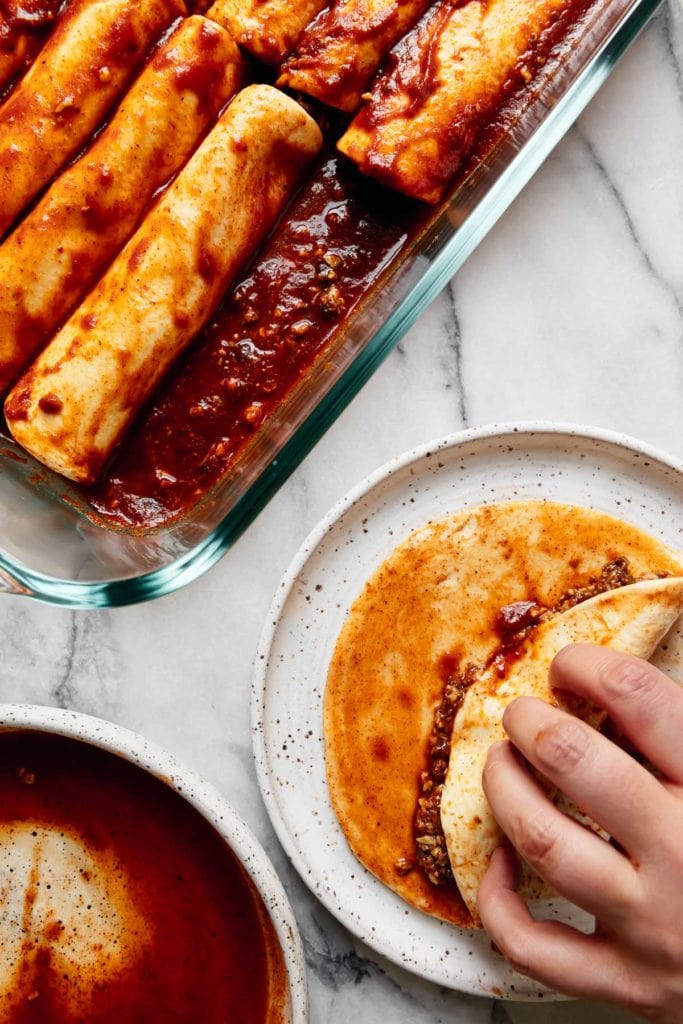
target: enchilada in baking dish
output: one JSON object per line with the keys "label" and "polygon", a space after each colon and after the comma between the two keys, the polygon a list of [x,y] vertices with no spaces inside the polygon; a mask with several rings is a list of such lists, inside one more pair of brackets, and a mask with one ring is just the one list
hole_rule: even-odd
{"label": "enchilada in baking dish", "polygon": [[404,193],[429,202],[437,203],[474,144],[476,136],[508,92],[532,82],[536,71],[547,55],[546,37],[551,36],[570,6],[563,0],[475,0],[462,4],[438,0],[413,32],[399,44],[385,72],[379,76],[365,104],[340,141],[339,149],[357,163],[362,170]]}
{"label": "enchilada in baking dish", "polygon": [[63,0],[6,0],[0,11],[0,93],[24,71],[28,69],[39,51],[46,36],[52,27]]}
{"label": "enchilada in baking dish", "polygon": [[0,273],[0,380],[7,426],[15,440],[45,465],[81,485],[91,513],[129,527],[150,527],[182,514],[235,464],[246,445],[380,281],[383,273],[430,222],[431,210],[505,130],[505,120],[532,95],[540,68],[562,56],[562,46],[588,6],[587,0],[434,0],[337,0],[297,5],[167,0],[67,0],[60,4],[34,1],[40,12],[33,41],[0,102]]}
{"label": "enchilada in baking dish", "polygon": [[226,31],[207,19],[195,16],[180,22],[156,53],[83,159],[78,161],[61,175],[0,249],[0,306],[3,316],[0,338],[0,391],[7,388],[101,274],[133,232],[153,196],[181,168],[216,115],[240,85],[246,72],[237,47]]}
{"label": "enchilada in baking dish", "polygon": [[128,0],[74,0],[65,9],[42,53],[0,109],[0,234],[4,232],[57,170],[79,151],[98,127],[162,31],[186,9],[183,0],[143,0],[133,5]]}

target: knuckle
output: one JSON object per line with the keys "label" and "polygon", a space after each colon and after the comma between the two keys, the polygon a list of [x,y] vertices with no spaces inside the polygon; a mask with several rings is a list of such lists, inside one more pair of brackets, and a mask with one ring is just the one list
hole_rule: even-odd
{"label": "knuckle", "polygon": [[565,772],[572,771],[584,760],[588,753],[590,744],[590,735],[586,727],[574,720],[568,718],[561,721],[554,723],[539,733],[536,739],[536,751],[539,758],[546,766]]}
{"label": "knuckle", "polygon": [[665,992],[659,993],[651,1003],[653,1007],[648,1018],[646,1013],[646,1019],[652,1020],[657,1024],[680,1020],[681,1008],[683,1004],[683,980],[679,974],[676,978],[670,979]]}
{"label": "knuckle", "polygon": [[[657,848],[656,852],[659,862],[666,865],[667,869],[674,872],[678,878],[683,878],[683,827],[666,829],[664,834],[657,836]],[[683,932],[681,938],[683,942]]]}
{"label": "knuckle", "polygon": [[671,1024],[680,1020],[680,1010],[683,1003],[683,981],[680,970],[676,972],[663,971],[660,964],[654,969],[630,957],[608,976],[607,990],[610,994],[607,998],[652,1024]]}
{"label": "knuckle", "polygon": [[651,991],[650,987],[639,979],[635,980],[631,977],[627,977],[620,991],[620,1000],[623,1006],[631,1012],[636,1013],[647,1021],[656,1021],[659,1015],[660,1007],[655,993]]}
{"label": "knuckle", "polygon": [[487,761],[482,772],[482,784],[484,791],[484,793],[488,795],[491,791],[493,786],[496,773],[495,765]]}
{"label": "knuckle", "polygon": [[482,778],[483,786],[485,791],[494,789],[496,785],[496,781],[500,774],[506,768],[499,755],[499,748],[503,744],[496,743],[490,748],[482,774]]}
{"label": "knuckle", "polygon": [[514,933],[506,939],[503,951],[504,955],[511,967],[519,974],[526,976],[533,976],[534,964],[531,948],[527,938],[523,933]]}
{"label": "knuckle", "polygon": [[482,776],[482,780],[485,787],[493,782],[498,773],[499,773],[500,767],[499,763],[489,755],[483,769]]}
{"label": "knuckle", "polygon": [[649,664],[636,658],[611,658],[604,662],[600,671],[600,681],[606,696],[618,700],[629,701],[651,699],[658,693],[658,681]]}
{"label": "knuckle", "polygon": [[521,956],[514,955],[507,957],[508,962],[512,969],[518,974],[529,977],[532,973],[528,960]]}
{"label": "knuckle", "polygon": [[663,964],[672,968],[677,971],[683,971],[683,934],[677,930],[658,928],[655,940],[659,961]]}
{"label": "knuckle", "polygon": [[637,878],[634,880],[629,873],[627,877],[617,881],[612,875],[605,879],[605,885],[610,884],[614,889],[614,894],[612,900],[612,905],[615,918],[620,919],[627,927],[634,919],[643,917],[644,907],[647,903],[646,887],[641,884],[641,880]]}
{"label": "knuckle", "polygon": [[514,838],[515,845],[522,858],[534,867],[541,868],[549,864],[557,847],[559,837],[556,825],[544,811],[538,811],[519,823],[517,833]]}
{"label": "knuckle", "polygon": [[631,960],[619,964],[617,968],[609,972],[607,979],[607,990],[612,994],[610,998],[629,1011],[637,1014],[648,1021],[653,1021],[657,1020],[661,1005],[661,995],[643,969],[636,966]]}
{"label": "knuckle", "polygon": [[[667,1011],[666,995],[653,986],[646,983],[631,989],[629,996],[625,1003],[627,1009],[653,1024],[666,1024],[672,1020],[681,1019],[670,1017]],[[675,1008],[680,1011],[680,1002],[677,1000]],[[672,1004],[671,1009],[675,1009]]]}

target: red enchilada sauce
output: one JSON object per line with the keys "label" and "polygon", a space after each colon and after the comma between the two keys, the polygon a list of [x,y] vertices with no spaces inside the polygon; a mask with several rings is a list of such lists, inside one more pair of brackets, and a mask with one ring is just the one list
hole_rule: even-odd
{"label": "red enchilada sauce", "polygon": [[[251,437],[324,353],[336,332],[361,301],[371,301],[386,268],[406,250],[410,242],[431,222],[435,209],[386,189],[360,174],[355,166],[333,151],[326,156],[309,183],[305,185],[252,266],[230,292],[215,315],[140,416],[100,484],[83,493],[98,517],[132,528],[151,528],[183,515],[230,471]],[[527,80],[523,76],[508,85],[497,113],[487,109],[478,123],[478,137],[451,187],[455,189],[508,128],[528,95]],[[570,35],[557,47],[570,25],[569,16],[560,18],[535,49],[534,71],[550,59],[561,61],[562,49],[571,46]],[[571,17],[578,20],[589,5],[589,0],[571,0]],[[332,142],[340,136],[343,123],[340,119],[327,134]]]}
{"label": "red enchilada sauce", "polygon": [[[325,352],[333,337],[360,302],[371,302],[385,270],[432,220],[435,210],[389,190],[362,176],[351,163],[331,149],[344,127],[339,118],[328,135],[331,148],[247,271],[228,293],[221,306],[139,416],[99,485],[81,490],[91,517],[134,529],[152,528],[182,516],[234,467],[249,440]],[[507,82],[498,111],[484,110],[467,145],[474,145],[451,187],[455,189],[509,127],[529,95],[526,73]],[[570,24],[578,22],[591,0],[572,0],[564,14],[535,45],[533,54],[524,55],[524,68],[536,70],[551,60],[558,64],[571,45]],[[416,103],[430,87],[429,55],[425,54],[420,88],[413,82]],[[189,5],[202,10],[204,3]]]}
{"label": "red enchilada sauce", "polygon": [[[0,68],[4,60],[19,60],[14,78],[19,77],[31,64],[51,31],[64,0],[11,0],[0,5]],[[0,89],[0,100],[7,89]]]}
{"label": "red enchilada sauce", "polygon": [[388,262],[400,252],[423,212],[418,205],[395,196],[363,178],[342,158],[330,154],[301,192],[258,259],[235,286],[182,362],[173,370],[141,417],[100,485],[86,492],[91,505],[103,516],[129,526],[154,526],[178,515],[196,502],[230,467],[241,449],[320,353],[344,319],[372,287]]}
{"label": "red enchilada sauce", "polygon": [[64,0],[9,0],[1,6],[2,16],[2,26],[0,30],[0,52],[10,51],[12,38],[21,33],[30,33],[43,37],[49,34],[59,10],[64,4]]}
{"label": "red enchilada sauce", "polygon": [[[280,1018],[268,1014],[270,972],[281,991],[284,968],[271,924],[255,889],[231,851],[208,823],[168,786],[122,759],[80,742],[34,733],[0,735],[0,886],[22,924],[17,968],[6,912],[0,926],[0,1018],[7,1024],[50,1024],[86,1020],[91,1024],[138,1021],[186,1024],[265,1024]],[[113,905],[123,926],[114,949],[103,923]],[[59,874],[58,852],[62,841],[84,858],[77,865],[65,858],[66,870]],[[99,888],[105,894],[104,911],[79,925],[79,915],[92,915]]]}
{"label": "red enchilada sauce", "polygon": [[[499,117],[509,100],[533,96],[533,81],[558,50],[569,47],[571,31],[585,14],[594,0],[567,0],[561,10],[548,14],[547,24],[534,38],[529,49],[521,53],[513,69],[500,88],[491,89],[483,73],[477,103],[468,103],[448,111],[433,111],[427,124],[421,122],[411,131],[407,126],[392,142],[391,152],[387,152],[386,141],[382,128],[397,119],[407,122],[422,115],[426,104],[441,85],[444,73],[440,57],[441,37],[447,31],[457,9],[466,6],[465,0],[441,0],[432,5],[413,31],[403,37],[388,55],[383,71],[371,88],[370,101],[361,107],[354,121],[354,127],[368,134],[369,146],[361,161],[362,170],[389,187],[404,189],[410,194],[428,197],[434,202],[441,198],[456,176],[461,177],[464,163],[475,146],[480,149],[484,136],[500,130]],[[407,175],[401,161],[405,154],[415,149],[418,131],[429,144],[430,158],[415,157],[420,174],[413,178],[413,168]],[[457,55],[452,73],[457,74]]]}

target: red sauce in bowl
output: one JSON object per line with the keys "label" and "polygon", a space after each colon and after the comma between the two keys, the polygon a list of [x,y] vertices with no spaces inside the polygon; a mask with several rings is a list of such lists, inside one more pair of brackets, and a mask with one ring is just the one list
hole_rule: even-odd
{"label": "red sauce in bowl", "polygon": [[[20,906],[21,958],[14,972],[3,969],[0,984],[0,1018],[7,1024],[89,1023],[265,1024],[281,1019],[274,1004],[284,991],[282,956],[262,901],[238,860],[212,826],[169,786],[120,758],[80,742],[44,734],[23,732],[0,734],[0,885],[11,907]],[[49,861],[65,835],[70,850],[77,847],[84,857],[77,870],[69,860],[56,885]],[[120,946],[129,950],[123,957],[96,934],[112,906],[122,927]],[[5,906],[5,924],[0,923],[0,960],[12,964],[9,915]],[[92,896],[99,888],[108,895],[93,918]],[[32,857],[11,849],[17,835],[23,836]],[[80,915],[91,915],[76,940]],[[89,950],[79,954],[78,947],[87,941]]]}

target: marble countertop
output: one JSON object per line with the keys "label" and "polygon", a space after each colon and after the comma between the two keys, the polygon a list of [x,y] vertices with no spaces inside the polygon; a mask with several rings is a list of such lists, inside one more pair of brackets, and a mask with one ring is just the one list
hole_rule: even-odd
{"label": "marble countertop", "polygon": [[273,834],[258,791],[252,762],[249,723],[250,669],[263,619],[280,577],[302,540],[328,508],[364,475],[404,449],[467,426],[522,419],[564,420],[621,430],[683,457],[683,9],[670,0],[633,46],[584,115],[463,268],[231,552],[209,574],[181,592],[148,605],[106,612],[72,613],[13,597],[0,596],[0,699],[56,705],[107,718],[148,735],[215,783],[256,831],[286,883],[304,938],[308,960],[312,1024],[473,1022],[547,1024],[626,1022],[627,1015],[589,1004],[510,1005],[459,995],[420,981],[381,960],[359,944],[315,902],[288,863]]}

